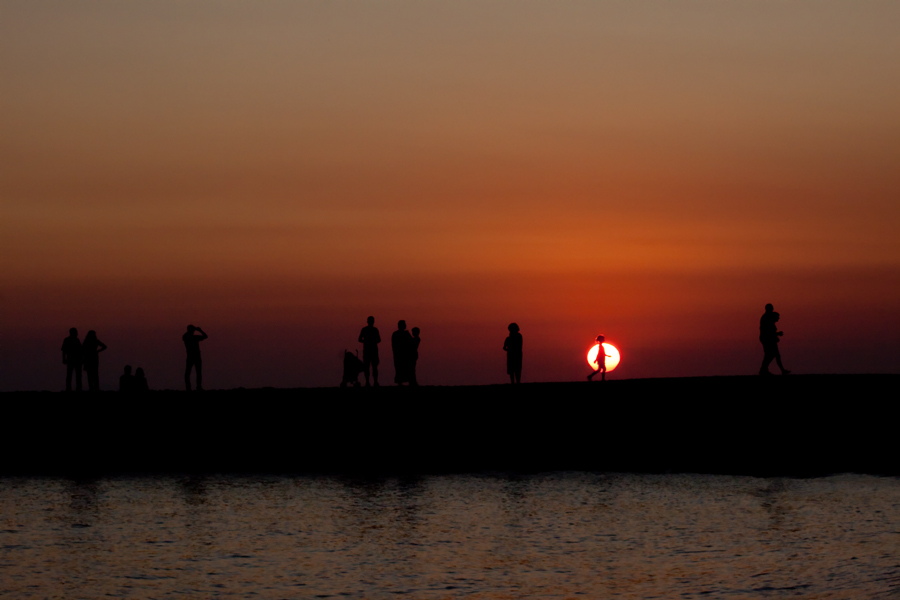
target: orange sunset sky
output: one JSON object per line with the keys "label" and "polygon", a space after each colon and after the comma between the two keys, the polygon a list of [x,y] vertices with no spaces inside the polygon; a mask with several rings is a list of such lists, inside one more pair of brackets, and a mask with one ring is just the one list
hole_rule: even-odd
{"label": "orange sunset sky", "polygon": [[[422,330],[418,380],[424,384],[502,383],[507,380],[502,346],[508,322],[517,321],[525,338],[524,381],[579,380],[590,372],[583,355],[600,332],[623,353],[615,378],[756,373],[759,367],[758,319],[768,301],[782,314],[784,364],[798,373],[900,372],[900,7],[896,1],[402,1],[0,1],[0,390],[63,388],[65,372],[58,349],[69,328],[94,329],[110,349],[101,356],[101,384],[112,390],[124,364],[145,367],[152,388],[181,388],[185,357],[180,337],[188,322],[202,326],[211,336],[203,345],[205,387],[314,386],[339,384],[342,350],[360,348],[355,339],[371,313],[386,342],[401,317]],[[392,381],[389,342],[382,345],[382,382]]]}

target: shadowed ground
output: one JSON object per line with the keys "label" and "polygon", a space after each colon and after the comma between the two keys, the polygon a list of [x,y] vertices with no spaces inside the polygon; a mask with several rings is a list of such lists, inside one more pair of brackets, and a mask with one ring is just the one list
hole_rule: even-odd
{"label": "shadowed ground", "polygon": [[639,472],[678,472],[810,476],[847,472],[900,475],[896,437],[900,375],[792,375],[785,377],[721,377],[483,386],[396,388],[241,389],[189,395],[183,392],[72,394],[37,392],[0,394],[5,432],[0,440],[0,474],[65,474],[81,476],[120,473],[266,472],[279,473],[329,472],[354,474],[577,470]]}

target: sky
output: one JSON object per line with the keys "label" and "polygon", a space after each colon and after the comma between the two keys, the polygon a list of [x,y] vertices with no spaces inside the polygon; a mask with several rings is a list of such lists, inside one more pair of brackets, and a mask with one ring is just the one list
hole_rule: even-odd
{"label": "sky", "polygon": [[[600,332],[622,352],[616,378],[754,374],[762,357],[757,324],[767,302],[780,312],[784,363],[796,373],[900,372],[900,3],[889,1],[469,1],[91,1],[0,1],[0,391],[64,388],[60,348],[69,328],[94,329],[110,349],[101,355],[101,386],[112,390],[124,364],[144,367],[152,388],[181,388],[185,353],[180,337],[189,323],[204,327],[204,382],[208,388],[332,386],[340,382],[342,352],[361,349],[356,336],[371,314],[386,341],[400,318],[422,329],[418,379],[432,386],[507,382],[503,344],[509,322],[519,323],[524,339],[523,381],[578,381],[591,372],[583,355]],[[382,344],[382,383],[393,379],[389,344]]]}

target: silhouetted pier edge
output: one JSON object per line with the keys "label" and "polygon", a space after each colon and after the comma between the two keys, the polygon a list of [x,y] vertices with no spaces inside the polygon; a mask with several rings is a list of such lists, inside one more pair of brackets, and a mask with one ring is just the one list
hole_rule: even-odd
{"label": "silhouetted pier edge", "polygon": [[535,472],[569,470],[660,473],[679,472],[771,476],[816,476],[849,472],[900,476],[900,450],[897,443],[899,375],[774,375],[770,377],[711,377],[483,386],[212,390],[190,395],[182,391],[84,394],[21,392],[1,393],[4,429],[0,442],[0,475],[60,475],[83,476],[153,473],[251,473],[419,474],[461,472]]}

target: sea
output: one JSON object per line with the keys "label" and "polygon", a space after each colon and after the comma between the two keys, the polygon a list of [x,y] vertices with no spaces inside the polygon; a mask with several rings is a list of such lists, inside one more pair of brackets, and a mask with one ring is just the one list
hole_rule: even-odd
{"label": "sea", "polygon": [[86,480],[59,478],[0,478],[0,598],[122,599],[241,598],[268,599],[319,598],[389,599],[648,598],[900,598],[900,479],[850,474],[806,479],[667,474],[561,473],[528,474],[486,474],[374,478],[244,475],[98,478]]}

